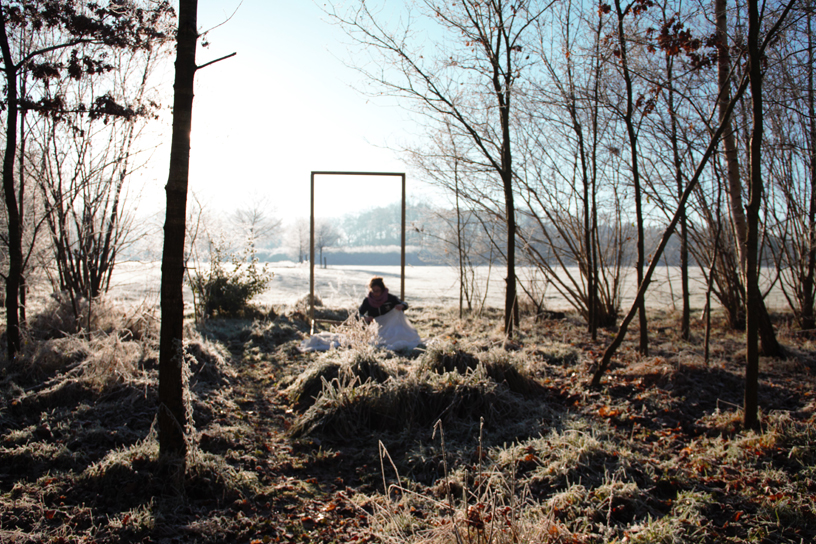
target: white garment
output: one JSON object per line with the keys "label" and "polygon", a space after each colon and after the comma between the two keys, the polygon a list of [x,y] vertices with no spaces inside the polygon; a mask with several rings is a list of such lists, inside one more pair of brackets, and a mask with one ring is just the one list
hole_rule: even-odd
{"label": "white garment", "polygon": [[299,350],[302,352],[325,351],[348,344],[346,335],[328,332],[321,332],[304,339],[299,346]]}
{"label": "white garment", "polygon": [[384,347],[390,350],[408,350],[416,348],[422,341],[417,331],[410,323],[407,319],[403,311],[396,310],[392,310],[384,315],[374,318],[374,323],[377,329],[377,337],[376,344],[380,347]]}
{"label": "white garment", "polygon": [[[422,342],[418,333],[405,316],[404,312],[397,310],[392,310],[384,315],[375,318],[369,326],[375,328],[377,335],[374,341],[375,345],[394,351],[401,350],[410,350],[415,348]],[[345,334],[321,332],[304,339],[299,346],[300,352],[326,351],[350,344]]]}

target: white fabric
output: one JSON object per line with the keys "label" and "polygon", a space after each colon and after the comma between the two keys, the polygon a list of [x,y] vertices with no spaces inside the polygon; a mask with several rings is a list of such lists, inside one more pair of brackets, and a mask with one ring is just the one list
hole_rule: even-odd
{"label": "white fabric", "polygon": [[[378,346],[391,350],[408,350],[416,348],[422,341],[417,331],[409,322],[402,311],[392,310],[384,315],[375,318],[370,326],[376,328],[377,336],[374,343]],[[348,341],[346,335],[337,333],[321,332],[304,339],[299,346],[300,352],[325,351],[347,345]]]}
{"label": "white fabric", "polygon": [[374,318],[377,330],[377,337],[376,344],[381,347],[384,347],[390,350],[408,350],[416,348],[421,342],[421,338],[416,330],[407,319],[403,311],[393,310],[384,315]]}
{"label": "white fabric", "polygon": [[328,332],[322,332],[313,335],[303,340],[300,345],[299,348],[301,352],[325,351],[348,344],[346,335]]}

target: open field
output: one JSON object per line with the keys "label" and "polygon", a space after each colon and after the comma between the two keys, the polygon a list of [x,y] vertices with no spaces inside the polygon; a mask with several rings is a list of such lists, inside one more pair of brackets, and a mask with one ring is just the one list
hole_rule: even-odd
{"label": "open field", "polygon": [[[326,269],[315,268],[316,292],[327,306],[356,308],[366,293],[366,286],[371,276],[382,275],[392,294],[400,294],[400,266],[332,266]],[[430,306],[457,306],[459,298],[457,270],[443,266],[422,266],[418,267],[406,267],[405,291],[408,302]],[[114,278],[114,296],[126,301],[149,299],[158,300],[160,276],[160,263],[125,263],[117,268]],[[269,267],[275,276],[268,291],[256,299],[258,303],[278,306],[291,305],[308,294],[310,277],[308,264]],[[659,267],[647,294],[647,307],[666,311],[680,306],[680,289],[679,269],[675,267]],[[500,308],[504,306],[504,269],[500,266],[478,268],[477,299],[489,307]],[[699,269],[690,269],[691,307],[700,311],[705,305],[705,280]],[[551,310],[569,310],[569,305],[553,286],[543,285],[539,279],[537,283],[538,293],[544,293],[546,307]],[[636,289],[634,270],[624,280],[622,303],[624,310],[629,308]],[[773,289],[766,300],[767,307],[775,309],[785,308],[786,302],[778,289]],[[528,282],[531,275],[530,269],[519,268],[517,274],[521,282]],[[191,296],[187,289],[187,300]]]}
{"label": "open field", "polygon": [[[480,543],[809,543],[816,539],[816,356],[813,336],[792,330],[783,315],[776,315],[780,340],[791,355],[786,360],[762,359],[760,380],[761,430],[748,432],[740,427],[744,350],[741,335],[716,324],[709,363],[703,360],[703,333],[696,321],[691,343],[679,339],[674,314],[653,311],[650,356],[637,356],[632,342],[625,342],[600,390],[585,387],[593,362],[612,337],[607,330],[593,343],[576,317],[537,322],[525,316],[517,336],[507,343],[500,333],[498,312],[459,321],[454,310],[415,303],[408,313],[427,345],[403,354],[373,349],[360,328],[346,327],[353,346],[318,355],[296,349],[308,327],[301,307],[251,320],[212,320],[188,328],[190,451],[185,477],[159,462],[154,422],[157,397],[157,318],[150,310],[97,306],[98,334],[66,337],[59,307],[33,320],[34,332],[19,362],[3,369],[0,402],[0,542],[13,544],[35,542],[184,542],[253,544],[280,542]],[[348,311],[343,305],[319,310],[324,318]]]}

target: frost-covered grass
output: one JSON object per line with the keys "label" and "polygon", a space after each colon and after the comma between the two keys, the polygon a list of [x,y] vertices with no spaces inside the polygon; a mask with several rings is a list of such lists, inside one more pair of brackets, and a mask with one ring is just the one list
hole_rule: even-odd
{"label": "frost-covered grass", "polygon": [[158,369],[155,314],[101,305],[94,316],[102,329],[91,334],[58,333],[65,319],[53,311],[41,317],[18,364],[7,368],[0,386],[0,542],[224,542],[563,543],[810,542],[816,539],[816,382],[816,363],[809,341],[780,328],[780,339],[794,354],[788,361],[762,360],[760,385],[761,429],[742,430],[740,407],[743,369],[737,333],[718,329],[709,365],[702,363],[701,329],[690,343],[677,338],[672,313],[654,316],[653,355],[641,358],[627,341],[599,391],[586,388],[592,362],[611,337],[605,330],[594,344],[576,317],[537,322],[525,316],[517,334],[508,340],[501,332],[501,314],[494,310],[460,320],[456,309],[414,304],[407,314],[426,341],[423,348],[399,354],[374,348],[352,322],[343,327],[354,340],[348,349],[305,355],[296,348],[310,328],[301,309],[258,312],[259,319],[212,319],[186,329],[190,453],[184,471],[160,461],[156,426]]}

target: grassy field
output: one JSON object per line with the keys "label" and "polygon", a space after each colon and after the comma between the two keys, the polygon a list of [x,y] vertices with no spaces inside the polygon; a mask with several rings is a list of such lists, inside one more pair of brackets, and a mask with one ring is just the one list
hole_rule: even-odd
{"label": "grassy field", "polygon": [[[169,468],[159,466],[155,422],[157,395],[157,315],[147,308],[96,308],[95,335],[76,335],[62,310],[51,308],[32,321],[32,335],[20,360],[2,370],[0,410],[0,541],[4,543],[55,542],[225,542],[588,543],[813,542],[816,537],[816,355],[813,334],[791,330],[785,316],[776,316],[777,331],[789,358],[761,360],[761,431],[742,430],[743,337],[715,322],[709,363],[703,361],[703,330],[696,328],[691,342],[680,340],[676,315],[653,313],[650,323],[651,355],[642,358],[627,340],[600,390],[586,387],[592,366],[613,335],[604,330],[593,343],[575,316],[540,321],[525,316],[517,336],[507,343],[501,333],[498,312],[460,320],[452,309],[416,306],[407,312],[427,344],[407,354],[371,348],[364,330],[350,324],[343,328],[352,346],[320,354],[298,351],[307,327],[302,307],[247,320],[211,320],[187,330],[191,451],[183,486],[176,486]],[[323,317],[343,316],[343,310],[323,309]]]}

